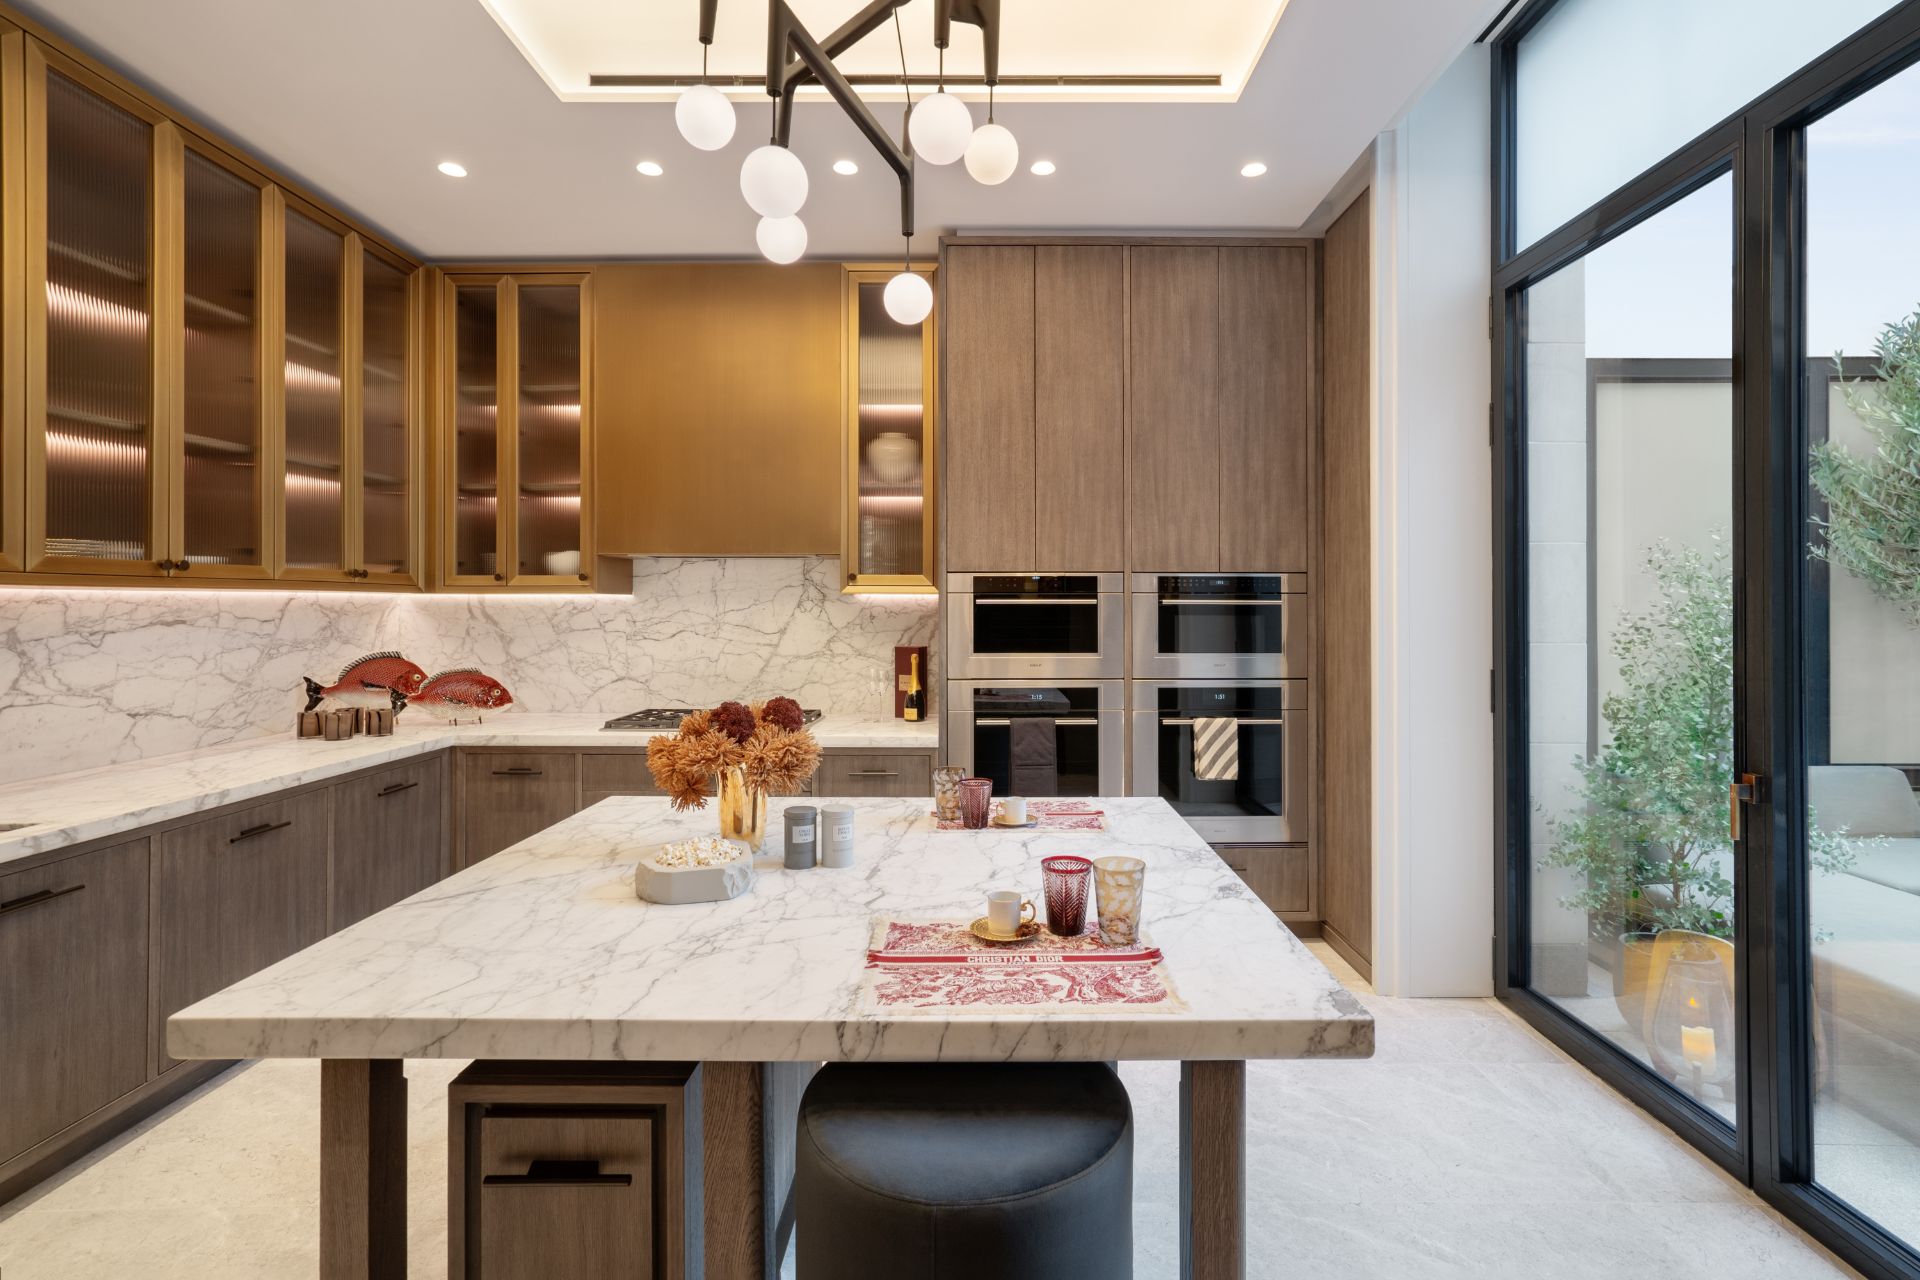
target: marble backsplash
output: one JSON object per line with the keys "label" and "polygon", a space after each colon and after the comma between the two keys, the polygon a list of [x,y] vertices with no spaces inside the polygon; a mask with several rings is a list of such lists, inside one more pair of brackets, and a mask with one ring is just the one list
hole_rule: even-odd
{"label": "marble backsplash", "polygon": [[330,684],[342,666],[368,651],[395,647],[429,671],[474,664],[503,680],[525,711],[617,714],[652,705],[707,705],[732,697],[761,698],[783,693],[830,712],[872,714],[890,707],[892,649],[901,643],[933,645],[939,611],[933,598],[843,597],[835,558],[651,559],[636,561],[632,597],[508,597],[253,591],[0,589],[0,781],[15,781],[289,731],[304,674]]}

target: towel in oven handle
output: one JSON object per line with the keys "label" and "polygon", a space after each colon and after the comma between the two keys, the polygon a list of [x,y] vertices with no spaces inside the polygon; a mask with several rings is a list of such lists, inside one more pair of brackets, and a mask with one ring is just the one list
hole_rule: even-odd
{"label": "towel in oven handle", "polygon": [[[1284,718],[1261,718],[1233,717],[1236,724],[1242,726],[1284,725]],[[1181,718],[1162,718],[1158,723],[1171,726],[1191,725],[1196,722],[1196,717],[1183,717]],[[1226,717],[1205,717],[1209,719],[1228,718]]]}

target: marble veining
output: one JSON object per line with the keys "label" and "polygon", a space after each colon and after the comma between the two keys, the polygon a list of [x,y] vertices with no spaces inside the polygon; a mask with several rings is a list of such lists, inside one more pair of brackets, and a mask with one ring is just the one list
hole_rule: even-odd
{"label": "marble veining", "polygon": [[[448,747],[508,747],[528,750],[613,747],[641,750],[652,733],[603,731],[603,715],[524,714],[511,711],[480,723],[451,726],[423,720],[405,720],[393,735],[332,742],[294,739],[288,732],[144,761],[0,785],[0,823],[28,823],[20,830],[0,832],[0,864],[317,782]],[[938,722],[909,723],[889,717],[832,713],[811,726],[823,747],[933,749],[938,745]]]}
{"label": "marble veining", "polygon": [[[1161,799],[1105,799],[1107,833],[939,832],[922,823],[924,799],[858,800],[856,866],[787,872],[776,855],[761,858],[754,891],[730,902],[662,907],[634,898],[632,863],[646,847],[710,829],[711,813],[674,814],[661,798],[611,798],[177,1014],[169,1020],[168,1049],[178,1057],[456,1057],[665,1060],[1007,1060],[1369,1057],[1373,1046],[1373,1018]],[[1129,853],[1148,862],[1144,915],[1190,1008],[1179,1016],[1130,1014],[1120,1009],[1033,1017],[990,1013],[896,1017],[861,1007],[857,992],[874,913],[967,916],[993,887],[1018,887],[1037,897],[1042,853]],[[768,829],[782,828],[776,801]]]}
{"label": "marble veining", "polygon": [[40,777],[219,745],[285,731],[304,674],[330,681],[346,663],[369,651],[398,647],[429,671],[478,664],[505,682],[522,712],[615,714],[650,705],[694,705],[784,693],[825,711],[870,715],[888,708],[894,645],[933,643],[938,611],[933,598],[858,599],[841,596],[837,558],[800,557],[637,560],[632,597],[422,595],[215,590],[0,589],[0,782]]}

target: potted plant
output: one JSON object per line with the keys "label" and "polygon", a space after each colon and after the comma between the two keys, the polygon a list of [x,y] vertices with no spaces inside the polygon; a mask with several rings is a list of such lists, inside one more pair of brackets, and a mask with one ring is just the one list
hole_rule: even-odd
{"label": "potted plant", "polygon": [[[1652,935],[1675,927],[1732,941],[1734,929],[1729,828],[1734,739],[1732,574],[1727,552],[1717,535],[1710,551],[1658,542],[1649,550],[1644,564],[1656,591],[1646,610],[1624,615],[1610,638],[1620,686],[1600,706],[1607,734],[1596,756],[1577,759],[1579,807],[1547,820],[1552,842],[1540,865],[1579,871],[1579,886],[1559,905],[1588,913],[1591,930],[1618,943],[1612,968],[1619,1012],[1635,1032],[1644,1026]],[[1829,873],[1850,866],[1855,855],[1849,840],[1809,823],[1810,858],[1815,868]]]}
{"label": "potted plant", "polygon": [[819,765],[820,746],[805,726],[802,708],[791,698],[777,697],[762,703],[725,702],[709,711],[697,711],[683,717],[677,734],[655,736],[646,747],[650,773],[677,810],[703,808],[711,795],[719,795],[721,836],[742,841],[758,852],[765,840],[766,795],[800,793]]}

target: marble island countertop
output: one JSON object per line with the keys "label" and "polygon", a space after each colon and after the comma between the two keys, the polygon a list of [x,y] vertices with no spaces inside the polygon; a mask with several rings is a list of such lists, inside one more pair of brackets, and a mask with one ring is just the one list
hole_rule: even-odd
{"label": "marble island countertop", "polygon": [[[762,856],[752,892],[726,902],[660,907],[635,898],[632,867],[641,852],[664,841],[712,831],[712,812],[674,813],[663,798],[608,799],[173,1016],[168,1023],[168,1050],[177,1057],[482,1058],[769,1061],[1223,1059],[1370,1056],[1373,1018],[1161,799],[1104,799],[1107,832],[938,832],[919,799],[857,800],[857,865],[787,872],[776,856]],[[1039,898],[1039,856],[1056,852],[1129,853],[1148,862],[1143,918],[1187,1007],[1179,1011],[991,1012],[891,1015],[862,1004],[858,994],[874,914],[963,918],[979,912],[985,890],[1012,887]],[[767,830],[780,831],[782,801],[774,802]]]}
{"label": "marble island countertop", "polygon": [[[404,717],[393,735],[331,742],[288,735],[243,740],[217,747],[0,786],[0,866],[19,859],[451,747],[508,747],[522,749],[643,748],[652,733],[602,730],[606,714],[531,714],[508,710],[479,724],[445,725]],[[910,724],[890,717],[829,714],[810,727],[824,748],[936,749],[939,733],[937,720]]]}

